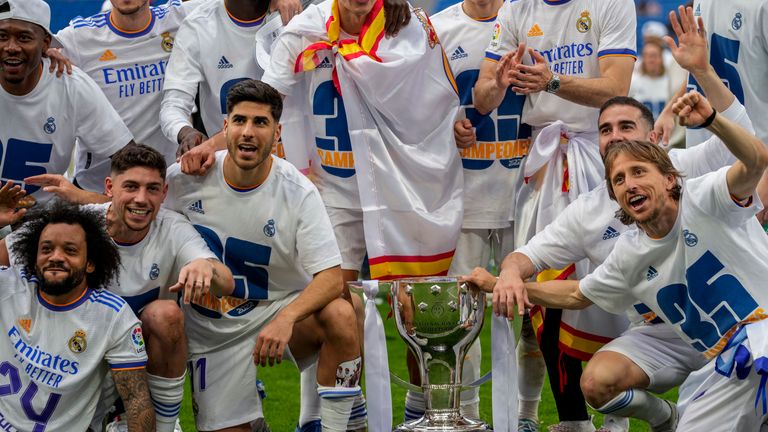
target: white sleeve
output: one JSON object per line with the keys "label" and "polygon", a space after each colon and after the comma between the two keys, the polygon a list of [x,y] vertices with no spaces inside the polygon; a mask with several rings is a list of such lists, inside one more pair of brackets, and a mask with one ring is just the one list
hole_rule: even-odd
{"label": "white sleeve", "polygon": [[317,190],[313,187],[305,196],[300,207],[296,239],[299,261],[304,269],[308,274],[313,275],[321,271],[341,264],[341,256],[327,211]]}
{"label": "white sleeve", "polygon": [[81,60],[79,56],[79,52],[74,34],[74,29],[71,25],[61,30],[56,34],[56,38],[62,43],[61,51],[74,65],[79,66],[81,65]]}
{"label": "white sleeve", "polygon": [[[673,149],[669,151],[670,157],[678,170],[682,171],[688,178],[695,178],[710,172],[715,171],[727,165],[731,165],[736,161],[736,157],[731,153],[719,137],[711,135],[705,142],[699,145],[692,143],[693,147],[682,149]],[[754,129],[744,107],[735,97],[733,102],[726,110],[719,114],[736,123],[748,131],[754,134]]]}
{"label": "white sleeve", "polygon": [[284,32],[278,38],[273,46],[269,63],[262,77],[262,81],[270,85],[276,89],[284,96],[288,96],[292,95],[303,76],[307,72],[295,73],[294,71],[296,59],[303,49],[302,45],[302,39],[298,34]]}
{"label": "white sleeve", "polygon": [[217,258],[209,248],[204,240],[190,222],[181,214],[168,211],[169,217],[173,219],[173,236],[176,267],[180,270],[184,266],[194,260],[198,259]]}
{"label": "white sleeve", "polygon": [[600,308],[612,313],[621,314],[631,307],[637,300],[632,294],[630,288],[625,280],[619,264],[619,260],[622,254],[620,245],[622,241],[621,238],[607,259],[591,273],[579,281],[579,289],[581,293]]}
{"label": "white sleeve", "polygon": [[718,219],[732,226],[738,226],[755,216],[761,207],[759,200],[751,202],[758,195],[754,194],[750,197],[748,205],[741,205],[733,199],[728,189],[726,176],[730,166],[725,166],[715,172],[704,175],[686,182],[683,189],[684,199],[688,199],[704,214]]}
{"label": "white sleeve", "polygon": [[199,41],[195,30],[189,20],[185,20],[180,27],[174,41],[174,46],[170,56],[166,70],[163,87],[163,91],[174,90],[179,90],[190,95],[194,98],[198,90],[198,84],[204,81],[203,68],[199,61],[201,57]]}
{"label": "white sleeve", "polygon": [[163,95],[160,112],[160,123],[163,134],[174,143],[178,143],[178,135],[181,129],[186,126],[193,127],[190,119],[191,115],[195,108],[195,95],[178,90],[172,89],[169,90],[165,89]]}
{"label": "white sleeve", "polygon": [[514,18],[511,10],[512,6],[512,2],[504,2],[498,13],[492,32],[489,36],[490,41],[485,54],[485,59],[498,62],[503,55],[517,48],[518,44],[518,40],[517,35],[513,26],[513,22]]}
{"label": "white sleeve", "polygon": [[128,370],[144,368],[147,362],[146,346],[143,336],[140,323],[126,302],[122,307],[115,318],[109,335],[110,339],[110,343],[105,355],[105,359],[112,370]]}
{"label": "white sleeve", "polygon": [[178,206],[177,198],[180,192],[177,185],[178,182],[177,177],[183,175],[180,169],[180,164],[177,162],[168,167],[166,174],[166,183],[168,186],[168,191],[165,199],[162,204],[162,207],[174,212],[181,214],[184,214]]}
{"label": "white sleeve", "polygon": [[601,29],[598,45],[598,58],[606,56],[626,56],[637,57],[636,32],[636,28],[637,24],[635,6],[633,0],[618,0],[610,1],[602,0],[606,3],[603,10],[604,14],[601,18],[605,24]]}
{"label": "white sleeve", "polygon": [[580,204],[584,201],[578,199],[566,207],[555,220],[534,236],[527,244],[516,251],[525,255],[532,261],[538,271],[553,268],[562,268],[572,263],[578,262],[588,257],[584,246],[584,238],[580,221],[584,220]]}
{"label": "white sleeve", "polygon": [[80,150],[94,154],[94,160],[106,160],[132,140],[133,136],[119,115],[98,86],[92,79],[79,69],[75,69],[72,76],[73,82],[74,108],[76,125],[76,136],[79,140]]}

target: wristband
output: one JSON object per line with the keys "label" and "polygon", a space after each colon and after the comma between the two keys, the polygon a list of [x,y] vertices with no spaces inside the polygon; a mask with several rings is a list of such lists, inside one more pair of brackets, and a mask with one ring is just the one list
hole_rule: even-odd
{"label": "wristband", "polygon": [[712,113],[703,123],[696,127],[696,129],[700,129],[709,127],[713,122],[716,116],[717,112],[713,107],[713,111]]}

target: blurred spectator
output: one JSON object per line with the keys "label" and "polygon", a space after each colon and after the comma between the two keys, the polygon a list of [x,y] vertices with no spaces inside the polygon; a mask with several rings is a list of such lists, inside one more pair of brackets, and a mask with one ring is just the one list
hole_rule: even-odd
{"label": "blurred spectator", "polygon": [[654,0],[640,0],[637,4],[637,12],[639,16],[658,16],[662,15],[663,10],[661,5],[658,1]]}
{"label": "blurred spectator", "polygon": [[[648,107],[656,119],[669,100],[686,79],[686,73],[672,58],[660,36],[665,35],[666,31],[665,27],[659,23],[660,27],[647,26],[653,22],[648,22],[643,28],[644,40],[640,58],[633,74],[629,95],[640,101]],[[684,143],[684,130],[677,125],[670,141],[673,147]],[[664,33],[659,35],[659,29],[663,29]]]}

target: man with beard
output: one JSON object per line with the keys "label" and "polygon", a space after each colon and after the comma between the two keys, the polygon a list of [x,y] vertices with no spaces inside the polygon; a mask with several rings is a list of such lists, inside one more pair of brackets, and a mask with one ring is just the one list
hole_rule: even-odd
{"label": "man with beard", "polygon": [[[109,171],[109,157],[132,140],[132,135],[93,80],[76,67],[72,74],[57,78],[43,70],[49,68],[50,60],[42,57],[51,44],[58,45],[58,41],[49,33],[50,7],[41,0],[0,0],[0,143],[3,153],[2,180],[12,180],[21,184],[26,177],[48,173],[63,174],[67,169],[77,139],[83,156],[75,166],[75,178],[98,178],[100,183]],[[37,199],[47,200],[51,196],[33,185],[26,185],[27,192]]]}
{"label": "man with beard", "polygon": [[[0,344],[0,364],[4,377],[3,395],[0,399],[0,421],[7,430],[86,430],[96,407],[102,382],[109,370],[129,414],[129,428],[133,431],[154,431],[154,416],[148,390],[145,368],[147,358],[140,324],[125,301],[103,288],[111,284],[119,272],[120,258],[97,213],[57,202],[40,211],[30,214],[24,228],[17,232],[13,250],[18,267],[0,269],[0,319],[7,337]],[[2,209],[3,219],[14,210]],[[1,194],[9,193],[6,185]]]}
{"label": "man with beard", "polygon": [[[142,144],[130,144],[112,156],[112,174],[106,180],[106,196],[111,202],[89,206],[104,217],[108,234],[117,245],[122,261],[122,271],[117,283],[109,286],[110,290],[124,299],[140,319],[146,342],[149,359],[147,366],[150,390],[156,413],[158,431],[173,431],[182,401],[187,357],[187,344],[182,313],[169,291],[184,289],[184,301],[188,302],[193,298],[209,291],[218,296],[231,293],[234,285],[231,273],[208,248],[203,240],[187,220],[160,207],[167,191],[165,180],[165,160],[158,151]],[[77,189],[59,175],[55,181],[69,192],[64,196],[78,195],[78,203],[105,196]],[[114,402],[115,395],[112,387],[105,387],[103,400],[93,423],[99,423],[106,409]],[[45,187],[58,193],[61,186]],[[15,244],[15,233],[7,239]],[[3,262],[2,251],[0,246],[0,262]]]}
{"label": "man with beard", "polygon": [[227,96],[228,117],[223,125],[228,149],[215,153],[215,163],[204,176],[184,175],[179,164],[170,167],[168,175],[169,191],[165,206],[187,216],[217,255],[223,256],[236,279],[235,291],[231,296],[219,299],[206,295],[183,306],[190,353],[193,399],[198,408],[196,420],[198,430],[251,431],[248,423],[256,417],[253,408],[259,397],[255,385],[257,364],[270,366],[286,357],[294,359],[302,371],[317,360],[316,380],[321,401],[321,418],[323,431],[364,430],[366,414],[364,403],[360,403],[361,393],[358,380],[342,387],[337,370],[357,370],[362,367],[354,313],[351,305],[339,297],[342,291],[341,258],[328,217],[316,187],[291,164],[271,154],[272,146],[280,139],[282,99],[276,90],[262,82],[247,79],[233,86]]}

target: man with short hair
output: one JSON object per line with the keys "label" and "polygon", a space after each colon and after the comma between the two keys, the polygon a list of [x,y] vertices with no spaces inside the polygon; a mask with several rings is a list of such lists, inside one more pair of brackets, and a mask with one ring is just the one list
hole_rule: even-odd
{"label": "man with short hair", "polygon": [[[124,299],[140,319],[144,333],[149,359],[147,366],[150,390],[156,413],[158,431],[173,431],[182,401],[187,357],[187,341],[185,336],[183,315],[172,293],[183,289],[186,303],[208,291],[220,296],[230,294],[235,284],[229,269],[220,262],[188,221],[174,213],[160,207],[167,193],[165,158],[156,149],[140,144],[129,144],[112,156],[112,175],[106,179],[106,196],[77,189],[60,176],[46,175],[30,180],[68,199],[82,203],[106,199],[110,202],[88,206],[103,216],[109,235],[116,244],[122,259],[122,270],[117,284],[109,285],[110,290]],[[114,402],[112,389],[108,386],[94,422],[99,424],[106,409]],[[16,241],[12,234],[8,240]]]}
{"label": "man with short hair", "polygon": [[[0,398],[0,418],[6,430],[86,430],[96,408],[101,386],[109,370],[128,412],[128,426],[131,431],[154,431],[154,416],[148,390],[145,368],[147,361],[146,347],[139,322],[124,300],[105,289],[119,274],[120,257],[96,212],[57,202],[28,215],[26,224],[15,232],[16,240],[12,249],[17,267],[0,269],[0,315],[6,337],[0,345],[0,355],[5,385],[4,397]],[[4,203],[3,219],[14,210]],[[9,190],[6,183],[1,194]]]}
{"label": "man with short hair", "polygon": [[[523,169],[529,181],[518,193],[516,213],[516,245],[522,244],[554,219],[558,212],[577,197],[601,184],[602,169],[595,128],[598,107],[611,97],[628,94],[635,55],[636,16],[633,2],[628,0],[593,1],[589,0],[552,1],[546,0],[520,0],[506,3],[500,9],[475,89],[475,108],[484,114],[501,104],[508,89],[527,96],[521,120],[533,128],[533,141]],[[578,384],[582,362],[607,340],[620,334],[627,324],[623,317],[607,314],[596,307],[583,311],[536,310],[531,313],[531,321],[540,333],[540,343],[563,430],[586,432],[593,430]],[[540,376],[535,370],[530,373],[522,372],[520,384],[521,395],[526,393],[523,419],[536,414],[538,403],[529,397],[539,392],[544,380],[535,382],[528,377]],[[568,273],[582,274],[585,270],[578,262],[556,274],[566,278]],[[527,369],[529,362],[523,362],[528,356],[520,359],[521,370]],[[524,332],[533,339],[534,330]]]}
{"label": "man with short hair", "polygon": [[[668,409],[666,403],[641,389],[661,393],[680,384],[690,373],[703,365],[704,359],[691,347],[674,334],[671,326],[659,323],[644,304],[635,304],[629,314],[632,322],[655,325],[636,325],[600,349],[587,364],[580,384],[588,402],[600,412],[639,418],[649,422],[655,430],[664,430],[659,425],[671,419],[667,427],[674,427],[675,412]],[[554,222],[505,259],[494,294],[494,311],[512,317],[512,304],[523,304],[526,300],[520,296],[523,282],[539,270],[560,267],[567,263],[587,259],[594,269],[604,261],[620,237],[633,227],[615,223],[614,215],[618,207],[608,196],[603,185],[582,195],[562,212]],[[727,89],[706,62],[706,42],[700,33],[692,31],[678,31],[679,45],[673,45],[672,52],[679,64],[696,76],[711,97],[710,101],[698,97],[694,109],[710,112],[709,102],[727,118],[748,131],[753,130],[744,108]],[[601,154],[614,143],[626,139],[645,139],[653,142],[657,137],[653,129],[653,116],[647,107],[638,101],[628,97],[614,97],[601,106],[598,124]],[[686,150],[672,149],[669,154],[674,165],[691,179],[733,163],[734,157],[716,136],[694,148]],[[621,395],[624,407],[606,403]]]}
{"label": "man with short hair", "polygon": [[193,399],[197,407],[196,422],[198,429],[251,431],[249,422],[256,418],[252,408],[258,399],[255,364],[271,365],[291,356],[302,369],[318,360],[317,380],[320,397],[323,430],[337,431],[360,430],[365,427],[365,404],[355,404],[361,395],[358,379],[350,383],[337,374],[338,370],[361,368],[360,348],[351,305],[340,298],[342,283],[339,252],[317,188],[290,163],[270,154],[280,135],[281,96],[275,89],[259,81],[247,80],[234,85],[227,94],[227,118],[223,125],[228,150],[216,152],[214,164],[203,177],[184,175],[179,164],[171,167],[168,174],[169,193],[165,205],[189,218],[216,254],[224,259],[236,277],[236,288],[230,296],[217,298],[207,294],[183,305],[190,352]]}
{"label": "man with short hair", "polygon": [[[62,174],[67,170],[77,138],[81,151],[75,169],[75,181],[83,180],[86,184],[99,184],[109,171],[109,157],[133,139],[132,135],[96,84],[78,68],[74,68],[72,74],[56,78],[51,74],[43,72],[51,62],[42,55],[55,40],[49,31],[50,9],[43,0],[0,0],[0,141],[3,151],[2,179],[24,184],[24,178],[40,174]],[[40,191],[37,186],[25,184],[25,188],[36,200],[50,200],[50,194]],[[86,179],[98,179],[98,183],[91,182]]]}
{"label": "man with short hair", "polygon": [[[579,281],[555,281],[525,284],[527,295],[536,303],[574,309],[595,302],[608,310],[619,311],[640,302],[674,329],[675,333],[709,361],[699,373],[704,377],[676,427],[672,423],[667,430],[688,431],[710,430],[714,431],[757,430],[766,418],[763,387],[766,370],[766,316],[764,311],[768,304],[761,282],[768,267],[768,240],[755,217],[758,206],[752,205],[754,190],[768,163],[768,151],[759,139],[721,117],[693,108],[694,98],[677,102],[675,109],[684,124],[705,126],[721,138],[738,159],[733,165],[681,184],[680,176],[664,150],[651,143],[638,141],[621,141],[610,146],[606,153],[606,180],[611,198],[619,202],[621,221],[626,224],[636,223],[638,228],[621,237],[606,261],[591,274]],[[613,398],[606,404],[621,408],[625,402]]]}

